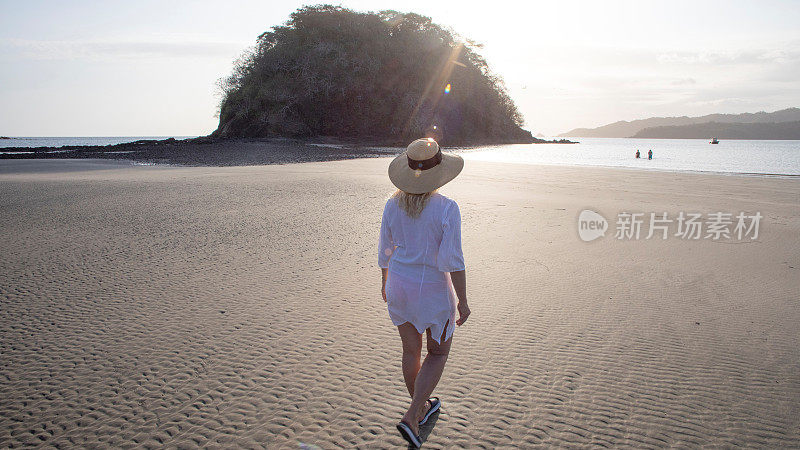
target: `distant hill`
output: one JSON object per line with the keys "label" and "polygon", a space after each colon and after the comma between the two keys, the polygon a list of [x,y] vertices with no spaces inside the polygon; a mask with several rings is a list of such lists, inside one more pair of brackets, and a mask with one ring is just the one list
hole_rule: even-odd
{"label": "distant hill", "polygon": [[707,139],[714,137],[721,139],[755,139],[766,140],[770,139],[781,140],[800,140],[800,121],[771,123],[724,123],[714,122],[688,125],[653,127],[645,128],[631,137],[638,138],[687,139]]}
{"label": "distant hill", "polygon": [[561,137],[599,137],[618,138],[633,137],[641,131],[647,128],[675,127],[688,125],[710,123],[732,123],[741,124],[764,123],[779,123],[800,121],[800,108],[789,108],[770,113],[764,112],[736,114],[713,114],[697,117],[659,117],[630,121],[620,121],[596,128],[577,128],[558,136]]}

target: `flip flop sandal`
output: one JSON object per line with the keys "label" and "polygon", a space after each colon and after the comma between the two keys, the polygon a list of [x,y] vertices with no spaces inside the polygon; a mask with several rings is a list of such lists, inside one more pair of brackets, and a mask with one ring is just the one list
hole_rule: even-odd
{"label": "flip flop sandal", "polygon": [[402,421],[396,426],[402,436],[412,447],[417,449],[421,447],[421,439],[418,435],[414,434],[409,425]]}
{"label": "flip flop sandal", "polygon": [[430,417],[432,415],[441,408],[441,400],[437,397],[432,397],[428,400],[431,404],[431,407],[419,423],[419,425],[425,424]]}

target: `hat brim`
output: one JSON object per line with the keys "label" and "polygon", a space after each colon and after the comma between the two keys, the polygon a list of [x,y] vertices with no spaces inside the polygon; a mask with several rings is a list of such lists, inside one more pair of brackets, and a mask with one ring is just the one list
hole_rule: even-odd
{"label": "hat brim", "polygon": [[455,178],[462,171],[464,164],[463,157],[453,154],[442,153],[442,161],[434,167],[426,170],[419,171],[419,176],[415,176],[417,171],[409,168],[406,152],[403,152],[391,161],[388,170],[390,180],[397,188],[405,192],[413,194],[420,194],[430,192],[444,185]]}

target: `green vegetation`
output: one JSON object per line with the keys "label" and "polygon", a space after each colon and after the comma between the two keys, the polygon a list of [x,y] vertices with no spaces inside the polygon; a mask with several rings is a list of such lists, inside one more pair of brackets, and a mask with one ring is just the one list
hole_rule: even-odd
{"label": "green vegetation", "polygon": [[292,14],[286,23],[260,35],[254,48],[237,61],[232,75],[221,81],[223,93],[219,114],[219,126],[212,137],[311,137],[328,136],[345,140],[391,143],[403,143],[433,133],[444,144],[473,144],[535,141],[529,132],[521,129],[524,120],[506,92],[501,78],[491,73],[486,62],[475,50],[481,46],[463,39],[424,16],[388,11],[362,13],[336,6],[322,5],[301,8]]}

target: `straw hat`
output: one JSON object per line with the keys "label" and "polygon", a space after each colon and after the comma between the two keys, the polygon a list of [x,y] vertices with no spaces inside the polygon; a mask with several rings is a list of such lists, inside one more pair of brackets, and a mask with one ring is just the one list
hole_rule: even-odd
{"label": "straw hat", "polygon": [[388,172],[390,180],[398,189],[411,194],[420,194],[433,191],[455,178],[462,171],[464,164],[463,159],[458,155],[442,153],[436,141],[430,138],[416,140],[409,144],[406,151],[395,158],[389,165]]}

